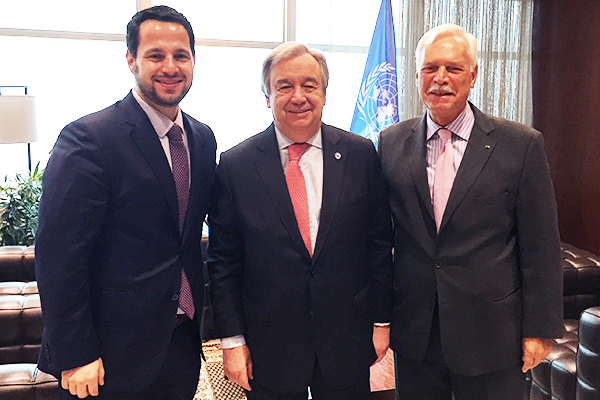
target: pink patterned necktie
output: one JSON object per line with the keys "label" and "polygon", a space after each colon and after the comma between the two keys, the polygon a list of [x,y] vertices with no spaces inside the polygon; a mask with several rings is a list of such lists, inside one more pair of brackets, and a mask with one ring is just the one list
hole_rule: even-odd
{"label": "pink patterned necktie", "polygon": [[433,194],[434,212],[435,220],[437,229],[439,233],[441,223],[447,203],[452,187],[455,175],[453,161],[454,151],[452,141],[452,132],[444,128],[439,128],[438,133],[444,144],[444,146],[437,160],[435,170]]}
{"label": "pink patterned necktie", "polygon": [[[179,230],[182,234],[189,200],[189,165],[188,154],[183,142],[182,130],[178,125],[174,124],[167,134],[169,140],[169,144],[172,166],[172,171],[175,183],[178,202],[179,216]],[[181,269],[181,285],[179,301],[179,306],[191,320],[194,314],[195,309],[190,285],[183,268]]]}
{"label": "pink patterned necktie", "polygon": [[286,168],[285,175],[287,185],[297,222],[298,227],[305,245],[312,258],[312,247],[311,243],[309,219],[308,204],[306,186],[304,176],[299,165],[299,160],[309,146],[307,143],[295,143],[288,147],[289,162]]}

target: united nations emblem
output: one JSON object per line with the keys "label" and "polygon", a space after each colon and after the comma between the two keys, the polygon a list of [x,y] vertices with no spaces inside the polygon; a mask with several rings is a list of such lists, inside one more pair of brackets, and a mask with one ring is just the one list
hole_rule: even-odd
{"label": "united nations emblem", "polygon": [[360,134],[363,136],[377,142],[377,134],[391,124],[398,122],[397,85],[396,69],[393,65],[387,62],[382,62],[374,68],[362,84],[358,96],[356,107],[360,114],[360,118],[365,122],[365,130]]}

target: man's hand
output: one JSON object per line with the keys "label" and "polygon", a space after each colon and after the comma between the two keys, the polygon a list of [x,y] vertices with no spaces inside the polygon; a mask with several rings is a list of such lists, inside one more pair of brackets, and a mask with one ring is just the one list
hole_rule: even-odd
{"label": "man's hand", "polygon": [[62,372],[61,377],[61,382],[62,388],[69,391],[71,395],[77,396],[80,398],[84,398],[89,395],[94,396],[98,396],[99,392],[99,386],[104,385],[104,377],[105,373],[101,357],[91,363],[86,365]]}
{"label": "man's hand", "polygon": [[535,367],[548,356],[552,348],[553,339],[537,338],[523,338],[523,365],[522,370],[524,373]]}
{"label": "man's hand", "polygon": [[382,360],[385,356],[389,347],[390,329],[390,324],[385,326],[374,326],[373,331],[373,344],[378,358],[373,364],[373,365],[377,363]]}
{"label": "man's hand", "polygon": [[248,381],[253,379],[252,368],[252,363],[249,348],[245,345],[227,349],[223,349],[223,365],[225,374],[228,379],[238,384],[245,389],[249,391],[252,390]]}

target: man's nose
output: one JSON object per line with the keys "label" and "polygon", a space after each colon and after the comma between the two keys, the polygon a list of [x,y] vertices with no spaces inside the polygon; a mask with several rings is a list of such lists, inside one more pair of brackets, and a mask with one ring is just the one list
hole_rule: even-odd
{"label": "man's nose", "polygon": [[165,57],[162,63],[162,69],[164,73],[171,74],[176,73],[178,69],[178,67],[173,57],[172,56],[168,56],[166,57]]}
{"label": "man's nose", "polygon": [[445,67],[444,66],[440,66],[437,71],[434,78],[436,83],[441,83],[446,82],[446,81],[448,77],[448,73]]}
{"label": "man's nose", "polygon": [[300,86],[295,86],[292,93],[292,101],[295,102],[304,102],[306,99],[305,93],[304,89]]}

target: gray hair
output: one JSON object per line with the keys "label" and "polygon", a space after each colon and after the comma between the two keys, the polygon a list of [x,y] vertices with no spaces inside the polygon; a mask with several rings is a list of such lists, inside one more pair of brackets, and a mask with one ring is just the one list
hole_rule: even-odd
{"label": "gray hair", "polygon": [[437,40],[449,37],[454,37],[462,40],[466,44],[467,52],[471,62],[471,68],[475,68],[478,64],[477,53],[477,38],[472,34],[467,32],[460,26],[453,24],[443,24],[433,28],[424,34],[419,41],[416,48],[415,53],[416,68],[419,70],[423,61],[425,48]]}
{"label": "gray hair", "polygon": [[325,57],[318,50],[310,50],[305,46],[296,42],[291,41],[283,43],[278,46],[268,55],[263,64],[262,75],[262,90],[266,97],[270,97],[270,74],[271,68],[279,63],[279,62],[291,59],[304,54],[310,54],[318,63],[320,67],[323,91],[325,92],[328,85],[329,73]]}

